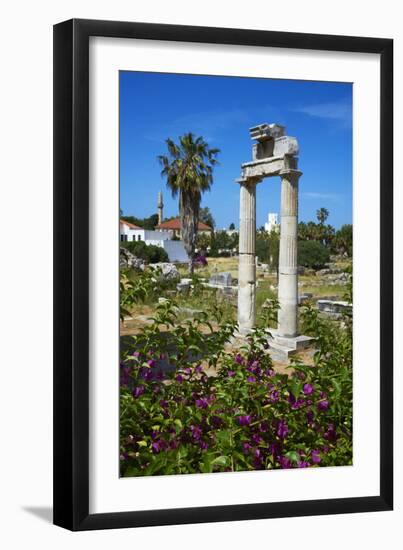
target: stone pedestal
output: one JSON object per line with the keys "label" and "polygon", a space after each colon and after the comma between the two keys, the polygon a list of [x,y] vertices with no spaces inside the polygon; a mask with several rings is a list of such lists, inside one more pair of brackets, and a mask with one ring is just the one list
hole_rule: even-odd
{"label": "stone pedestal", "polygon": [[259,180],[252,178],[238,180],[240,187],[240,215],[239,238],[239,261],[238,284],[238,315],[239,333],[244,334],[254,328],[256,317],[256,266],[255,259],[256,237],[256,185]]}
{"label": "stone pedestal", "polygon": [[302,335],[291,337],[283,337],[279,335],[278,329],[273,329],[271,328],[266,330],[270,335],[268,340],[270,347],[270,351],[273,352],[273,355],[281,360],[286,360],[290,357],[307,348],[312,347],[314,344],[315,339],[311,337]]}
{"label": "stone pedestal", "polygon": [[297,256],[298,222],[298,183],[301,172],[294,169],[285,169],[280,172],[281,180],[281,210],[280,233],[279,268],[278,299],[280,306],[278,314],[278,336],[284,338],[293,338],[297,336],[298,330],[298,289]]}

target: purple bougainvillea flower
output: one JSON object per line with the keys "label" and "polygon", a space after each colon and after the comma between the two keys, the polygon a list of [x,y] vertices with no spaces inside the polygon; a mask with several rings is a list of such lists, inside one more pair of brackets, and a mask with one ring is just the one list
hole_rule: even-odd
{"label": "purple bougainvillea flower", "polygon": [[235,357],[235,362],[239,364],[242,364],[243,363],[243,359],[241,355],[239,354],[238,353]]}
{"label": "purple bougainvillea flower", "polygon": [[145,390],[144,386],[140,386],[142,385],[135,387],[132,392],[133,397],[136,398],[137,398],[143,394]]}
{"label": "purple bougainvillea flower", "polygon": [[305,395],[311,395],[313,392],[313,386],[311,384],[307,383],[303,385],[303,391]]}
{"label": "purple bougainvillea flower", "polygon": [[309,423],[313,422],[314,418],[314,414],[312,410],[308,410],[306,414],[307,422]]}
{"label": "purple bougainvillea flower", "polygon": [[320,397],[321,399],[325,399],[327,398],[327,394],[323,391],[320,392]]}
{"label": "purple bougainvillea flower", "polygon": [[230,371],[230,369],[227,373],[228,378],[229,377],[231,377],[235,376],[236,372],[235,374],[235,371]]}
{"label": "purple bougainvillea flower", "polygon": [[253,376],[249,376],[247,379],[247,381],[251,383],[255,383],[256,382],[256,378]]}
{"label": "purple bougainvillea flower", "polygon": [[329,424],[324,434],[324,438],[329,441],[336,441],[337,437],[337,435],[334,424]]}
{"label": "purple bougainvillea flower", "polygon": [[300,398],[298,398],[291,406],[291,408],[295,410],[298,409],[304,405],[305,405],[305,403],[304,399]]}
{"label": "purple bougainvillea flower", "polygon": [[211,422],[213,425],[213,426],[217,428],[218,427],[222,426],[223,422],[222,418],[216,415],[213,415],[211,418]]}
{"label": "purple bougainvillea flower", "polygon": [[321,461],[320,455],[320,451],[318,450],[312,450],[311,453],[311,459],[314,464],[319,464]]}
{"label": "purple bougainvillea flower", "polygon": [[252,447],[248,442],[244,442],[242,445],[244,453],[248,453],[249,451]]}
{"label": "purple bougainvillea flower", "polygon": [[193,439],[198,440],[201,438],[202,431],[200,427],[198,426],[191,425],[190,427],[192,434]]}
{"label": "purple bougainvillea flower", "polygon": [[328,409],[329,408],[329,404],[328,400],[324,399],[320,401],[319,401],[317,405],[317,409],[320,411],[324,411]]}
{"label": "purple bougainvillea flower", "polygon": [[178,374],[175,378],[175,379],[178,383],[182,383],[183,381],[184,380],[182,375]]}
{"label": "purple bougainvillea flower", "polygon": [[199,440],[199,444],[198,442],[200,448],[202,449],[200,450],[206,450],[208,449],[208,445],[205,441],[201,440],[200,442]]}
{"label": "purple bougainvillea flower", "polygon": [[138,351],[136,351],[132,353],[132,355],[133,357],[138,358],[140,354]]}
{"label": "purple bougainvillea flower", "polygon": [[151,445],[152,450],[154,453],[158,453],[162,450],[162,446],[160,441],[154,441]]}
{"label": "purple bougainvillea flower", "polygon": [[140,370],[140,377],[144,379],[145,380],[152,380],[154,376],[151,370],[147,368],[143,368],[141,369]]}
{"label": "purple bougainvillea flower", "polygon": [[254,443],[254,444],[259,445],[262,441],[262,436],[261,438],[260,434],[253,434],[251,438]]}
{"label": "purple bougainvillea flower", "polygon": [[288,458],[282,455],[281,454],[278,458],[278,461],[282,469],[286,469],[291,467],[291,460]]}
{"label": "purple bougainvillea flower", "polygon": [[279,393],[277,390],[273,390],[270,394],[270,401],[273,403],[275,403],[279,401],[280,394]]}
{"label": "purple bougainvillea flower", "polygon": [[154,367],[155,367],[156,363],[156,361],[152,359],[151,359],[147,361],[147,363],[151,368]]}
{"label": "purple bougainvillea flower", "polygon": [[298,468],[304,468],[309,467],[309,462],[303,460],[299,460],[297,464]]}
{"label": "purple bougainvillea flower", "polygon": [[120,378],[120,384],[123,386],[127,386],[130,380],[130,371],[129,367],[125,366],[123,366],[121,367]]}
{"label": "purple bougainvillea flower", "polygon": [[202,371],[202,367],[203,366],[200,365],[196,366],[195,371],[197,373],[201,373]]}
{"label": "purple bougainvillea flower", "polygon": [[294,395],[293,395],[290,391],[287,399],[291,406],[292,405],[296,402],[296,399]]}
{"label": "purple bougainvillea flower", "polygon": [[191,374],[192,370],[190,367],[187,367],[183,369],[183,372],[188,375]]}
{"label": "purple bougainvillea flower", "polygon": [[209,404],[209,400],[206,398],[195,399],[195,403],[198,408],[202,408],[203,409],[207,408]]}
{"label": "purple bougainvillea flower", "polygon": [[237,417],[237,420],[240,426],[246,426],[250,424],[251,422],[251,415],[242,415]]}
{"label": "purple bougainvillea flower", "polygon": [[280,420],[277,427],[277,432],[276,430],[277,436],[281,439],[285,439],[289,431],[288,425],[287,425],[286,421],[282,420]]}

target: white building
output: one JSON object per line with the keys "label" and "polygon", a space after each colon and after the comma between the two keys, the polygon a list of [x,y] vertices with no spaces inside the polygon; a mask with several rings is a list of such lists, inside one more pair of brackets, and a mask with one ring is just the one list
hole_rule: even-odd
{"label": "white building", "polygon": [[269,213],[268,216],[268,222],[265,223],[265,230],[269,233],[273,232],[274,231],[278,232],[279,230],[278,213]]}
{"label": "white building", "polygon": [[171,232],[159,230],[160,231],[147,230],[124,220],[120,220],[120,242],[142,241],[147,245],[152,245],[161,247],[167,252],[169,261],[176,262],[188,262],[188,258],[182,241],[173,241]]}

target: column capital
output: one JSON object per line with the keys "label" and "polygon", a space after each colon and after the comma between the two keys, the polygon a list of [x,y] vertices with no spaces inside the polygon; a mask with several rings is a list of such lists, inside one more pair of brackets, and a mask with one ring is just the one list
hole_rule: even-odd
{"label": "column capital", "polygon": [[289,168],[285,168],[279,172],[279,175],[282,176],[294,176],[292,177],[298,178],[302,175],[302,171],[295,169]]}
{"label": "column capital", "polygon": [[235,183],[237,183],[241,185],[255,185],[261,182],[263,178],[259,177],[251,177],[245,178],[241,177],[236,179],[235,178]]}

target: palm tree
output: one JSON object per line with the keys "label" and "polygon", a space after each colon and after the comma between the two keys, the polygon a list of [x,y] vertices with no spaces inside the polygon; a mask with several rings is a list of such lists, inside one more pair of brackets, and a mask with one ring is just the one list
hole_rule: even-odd
{"label": "palm tree", "polygon": [[158,159],[162,167],[161,175],[166,177],[167,185],[170,189],[174,198],[179,194],[179,207],[182,237],[189,260],[189,273],[193,273],[193,264],[199,219],[200,204],[202,193],[210,189],[213,182],[213,168],[217,163],[216,156],[220,150],[216,148],[211,149],[202,137],[195,137],[191,132],[179,137],[179,145],[169,138],[166,141],[169,155],[159,155]]}
{"label": "palm tree", "polygon": [[329,211],[325,208],[324,209],[323,207],[318,210],[317,209],[316,215],[320,225],[323,225],[324,223],[327,219],[329,215]]}

